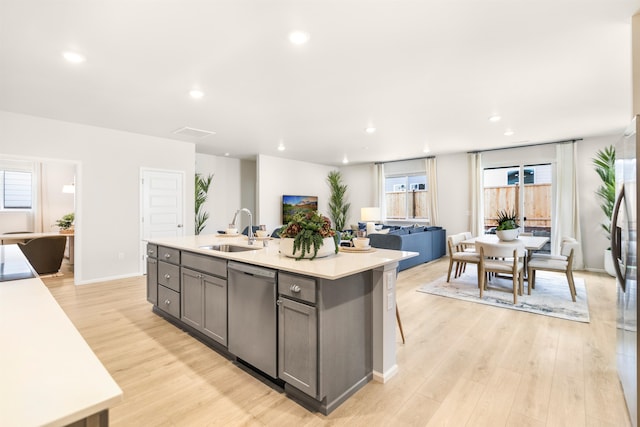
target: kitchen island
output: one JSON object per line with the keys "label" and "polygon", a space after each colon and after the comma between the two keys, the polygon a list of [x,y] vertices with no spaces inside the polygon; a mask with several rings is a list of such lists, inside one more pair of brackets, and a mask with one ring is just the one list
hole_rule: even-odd
{"label": "kitchen island", "polygon": [[153,305],[153,311],[193,335],[224,355],[253,370],[282,388],[286,394],[309,409],[328,414],[373,378],[384,383],[397,372],[395,353],[395,291],[396,269],[399,261],[417,255],[416,253],[379,249],[358,253],[340,253],[312,260],[296,260],[279,254],[279,239],[256,242],[249,246],[246,236],[201,235],[184,237],[149,240],[147,248],[147,273],[148,299]]}
{"label": "kitchen island", "polygon": [[33,272],[21,251],[14,245],[2,245],[0,249],[0,339],[3,348],[0,354],[0,425],[4,427],[87,425],[108,426],[108,409],[121,400],[122,392],[118,386],[63,311],[44,284]]}

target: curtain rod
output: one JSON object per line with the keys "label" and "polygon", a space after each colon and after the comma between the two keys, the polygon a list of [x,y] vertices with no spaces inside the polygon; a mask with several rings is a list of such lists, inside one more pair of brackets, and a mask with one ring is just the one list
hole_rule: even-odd
{"label": "curtain rod", "polygon": [[384,164],[388,163],[401,162],[415,160],[422,160],[426,159],[435,158],[436,156],[434,155],[430,155],[432,156],[419,157],[403,159],[389,161],[379,162],[374,162],[374,165]]}
{"label": "curtain rod", "polygon": [[571,143],[584,140],[582,138],[577,138],[573,139],[548,142],[514,146],[509,147],[493,148],[482,150],[467,151],[467,154],[473,154],[486,152],[506,150],[510,149],[531,147],[547,145],[554,144],[558,144]]}

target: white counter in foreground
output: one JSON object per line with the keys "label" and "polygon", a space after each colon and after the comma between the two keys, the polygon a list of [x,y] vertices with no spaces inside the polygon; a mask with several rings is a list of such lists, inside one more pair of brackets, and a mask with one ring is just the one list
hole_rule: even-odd
{"label": "white counter in foreground", "polygon": [[121,390],[39,278],[0,282],[0,340],[2,347],[0,354],[0,426],[6,427],[53,426],[63,426],[106,410],[121,400]]}

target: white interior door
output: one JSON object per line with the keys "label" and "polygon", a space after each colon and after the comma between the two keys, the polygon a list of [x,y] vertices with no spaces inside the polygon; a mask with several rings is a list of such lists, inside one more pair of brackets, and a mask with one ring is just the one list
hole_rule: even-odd
{"label": "white interior door", "polygon": [[184,216],[184,174],[180,172],[169,171],[147,170],[142,169],[141,174],[141,226],[142,234],[141,239],[142,271],[146,273],[145,250],[145,239],[182,236],[184,232],[183,220]]}

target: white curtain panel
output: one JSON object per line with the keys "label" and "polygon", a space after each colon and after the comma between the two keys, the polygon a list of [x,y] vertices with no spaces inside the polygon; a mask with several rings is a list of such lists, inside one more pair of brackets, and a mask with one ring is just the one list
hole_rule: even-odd
{"label": "white curtain panel", "polygon": [[377,190],[377,204],[380,208],[380,222],[383,223],[386,221],[386,214],[385,191],[385,179],[384,164],[380,163],[376,166],[376,170]]}
{"label": "white curtain panel", "polygon": [[[44,217],[48,218],[49,206],[48,194],[44,190],[47,177],[45,175],[45,171],[42,163],[37,163],[34,173],[36,174],[36,188],[35,206],[32,210],[34,217],[34,232],[42,232],[45,230],[44,221]],[[49,226],[45,229],[49,232]]]}
{"label": "white curtain panel", "polygon": [[[580,221],[578,197],[578,186],[576,176],[577,150],[576,142],[562,143],[556,145],[556,186],[555,190],[552,226],[551,249],[552,254],[558,254],[560,250],[560,246],[563,238],[573,238],[582,243],[580,228]],[[580,246],[577,254],[574,254],[574,269],[580,269],[584,268],[582,250]]]}
{"label": "white curtain panel", "polygon": [[468,156],[470,184],[470,198],[469,205],[471,209],[471,215],[469,221],[469,228],[473,236],[484,234],[484,211],[482,175],[483,177],[482,158],[481,153],[469,153]]}
{"label": "white curtain panel", "polygon": [[439,210],[438,206],[437,187],[437,180],[436,157],[430,157],[425,159],[425,167],[427,178],[428,186],[429,208],[429,225],[438,225],[439,223],[438,212]]}

